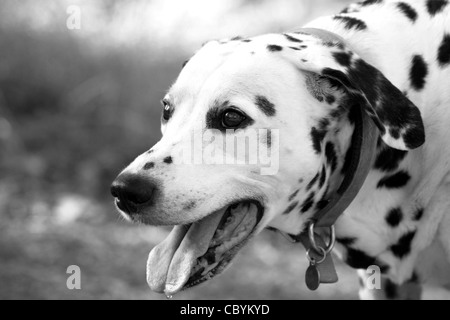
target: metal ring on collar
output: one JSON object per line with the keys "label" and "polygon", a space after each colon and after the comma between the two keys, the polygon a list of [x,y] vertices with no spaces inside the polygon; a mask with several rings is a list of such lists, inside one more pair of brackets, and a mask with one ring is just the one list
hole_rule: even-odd
{"label": "metal ring on collar", "polygon": [[316,223],[312,222],[309,227],[309,231],[308,233],[310,242],[312,247],[317,253],[322,253],[320,252],[325,251],[326,255],[330,254],[334,248],[336,240],[335,229],[334,225],[330,227],[330,241],[327,247],[328,248],[323,248],[317,245],[315,239],[315,231],[314,233],[315,228],[315,224]]}
{"label": "metal ring on collar", "polygon": [[326,259],[327,258],[327,254],[324,248],[319,247],[320,250],[317,252],[322,254],[323,258],[319,260],[317,260],[313,257],[311,255],[311,250],[310,248],[307,252],[307,257],[310,262],[314,265],[319,265],[323,263]]}

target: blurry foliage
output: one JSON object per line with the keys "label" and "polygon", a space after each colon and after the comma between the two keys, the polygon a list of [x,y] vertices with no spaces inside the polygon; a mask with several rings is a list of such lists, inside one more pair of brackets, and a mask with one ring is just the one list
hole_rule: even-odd
{"label": "blurry foliage", "polygon": [[11,133],[6,141],[2,141],[2,148],[15,149],[10,152],[1,152],[2,171],[24,175],[21,179],[30,179],[53,186],[60,182],[65,185],[56,188],[67,187],[72,191],[98,196],[108,191],[107,187],[114,174],[137,154],[151,147],[159,139],[159,99],[170,81],[164,75],[175,75],[174,64],[147,64],[145,58],[134,52],[109,52],[99,57],[82,51],[77,39],[52,34],[33,36],[15,30],[6,34],[0,34],[0,46],[9,49],[0,51],[0,60],[5,61],[7,71],[0,74],[0,108],[2,116],[11,126]]}
{"label": "blurry foliage", "polygon": [[[145,279],[145,262],[148,251],[166,235],[167,230],[132,226],[118,222],[109,194],[109,185],[120,170],[139,154],[149,149],[160,137],[160,100],[180,70],[182,62],[203,42],[213,38],[287,29],[300,25],[310,15],[329,12],[344,1],[310,0],[261,1],[239,0],[220,1],[192,0],[189,4],[182,0],[137,0],[67,1],[1,0],[0,8],[0,298],[157,298],[147,290]],[[180,298],[302,298],[304,287],[301,280],[294,286],[289,284],[304,275],[296,266],[298,249],[285,246],[282,253],[267,243],[276,239],[274,235],[266,236],[260,242],[251,245],[237,270],[232,269],[222,278],[186,294]],[[85,273],[85,288],[80,292],[70,292],[65,288],[66,267],[77,263]],[[66,7],[70,4],[79,4],[83,11],[83,30],[70,31],[65,27]],[[322,291],[328,297],[348,292],[346,287],[337,287],[336,291]]]}

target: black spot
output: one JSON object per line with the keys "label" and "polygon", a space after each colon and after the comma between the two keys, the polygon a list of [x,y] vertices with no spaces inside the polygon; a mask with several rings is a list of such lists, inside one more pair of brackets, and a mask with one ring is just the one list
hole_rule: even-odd
{"label": "black spot", "polygon": [[355,238],[349,237],[345,237],[343,238],[337,238],[336,241],[345,247],[350,247],[355,244],[357,239]]}
{"label": "black spot", "polygon": [[302,49],[295,47],[288,47],[293,50],[299,51]]}
{"label": "black spot", "polygon": [[399,139],[401,135],[400,134],[400,128],[391,128],[389,129],[389,133],[394,139],[398,140]]}
{"label": "black spot", "polygon": [[307,189],[307,191],[311,190],[311,188],[315,185],[319,178],[320,174],[318,173],[311,181],[308,185],[306,189]]}
{"label": "black spot", "polygon": [[410,253],[411,249],[412,242],[415,236],[416,232],[417,231],[411,231],[402,236],[397,243],[397,244],[391,246],[391,250],[394,255],[395,256],[400,259],[402,259]]}
{"label": "black spot", "polygon": [[407,185],[411,178],[411,176],[405,171],[401,171],[391,176],[385,177],[379,181],[379,182],[377,186],[378,189],[382,188],[395,189],[401,188]]}
{"label": "black spot", "polygon": [[317,202],[316,209],[321,210],[325,208],[330,202],[330,200],[328,198],[329,187],[328,185],[323,194],[321,200],[320,200]]}
{"label": "black spot", "polygon": [[269,101],[266,97],[262,96],[256,96],[255,103],[264,114],[268,116],[273,116],[276,114],[275,105]]}
{"label": "black spot", "polygon": [[320,200],[317,204],[316,206],[317,210],[321,210],[325,208],[330,202],[329,200],[323,199],[324,200]]}
{"label": "black spot", "polygon": [[367,26],[365,22],[361,20],[352,17],[346,16],[336,16],[335,15],[334,20],[338,20],[341,21],[345,23],[345,28],[351,30],[349,29],[362,30],[366,30],[367,28]]}
{"label": "black spot", "polygon": [[312,192],[305,201],[302,205],[301,208],[301,212],[302,214],[307,212],[313,207],[314,203],[315,194],[316,193]]}
{"label": "black spot", "polygon": [[319,185],[319,189],[320,189],[324,186],[326,179],[327,174],[326,169],[326,167],[324,166],[321,173],[320,178]]}
{"label": "black spot", "polygon": [[317,93],[313,93],[313,97],[320,102],[323,102],[324,100],[324,98],[322,94]]}
{"label": "black spot", "polygon": [[415,213],[414,216],[414,220],[416,221],[420,221],[423,217],[424,213],[424,209],[423,208],[419,208]]}
{"label": "black spot", "polygon": [[241,42],[248,43],[252,42],[252,40],[250,39],[244,39],[242,40],[241,41]]}
{"label": "black spot", "polygon": [[173,160],[171,156],[167,157],[162,161],[167,164],[172,164],[173,162]]}
{"label": "black spot", "polygon": [[[425,137],[425,133],[423,128],[417,127],[413,127],[411,128],[407,128],[406,132],[402,135],[402,137],[405,143],[406,147],[412,149],[416,148],[424,143]],[[423,124],[420,125],[423,126]]]}
{"label": "black spot", "polygon": [[270,52],[278,52],[283,50],[283,48],[281,46],[277,45],[268,45],[267,48]]}
{"label": "black spot", "polygon": [[321,145],[326,135],[327,131],[323,130],[320,130],[314,127],[313,127],[311,131],[311,136],[313,144],[313,147],[316,153],[321,153],[322,147],[321,149]]}
{"label": "black spot", "polygon": [[300,39],[298,39],[296,38],[287,34],[284,34],[284,35],[287,39],[288,40],[292,42],[301,43],[304,41]]}
{"label": "black spot", "polygon": [[398,296],[398,286],[390,280],[388,279],[385,280],[384,288],[385,294],[387,299],[393,300],[397,298]]}
{"label": "black spot", "polygon": [[383,2],[383,0],[366,0],[360,3],[361,6],[368,6],[376,4],[379,4]]}
{"label": "black spot", "polygon": [[148,151],[147,154],[151,154],[155,151],[152,149]]}
{"label": "black spot", "polygon": [[428,74],[428,67],[426,63],[421,55],[415,55],[412,59],[412,64],[410,72],[410,78],[411,84],[414,89],[418,91],[422,90],[425,86],[426,82],[426,78]]}
{"label": "black spot", "polygon": [[397,170],[400,164],[406,156],[407,156],[408,152],[399,150],[389,147],[385,147],[378,155],[375,162],[374,168],[378,170],[388,172],[392,171]]}
{"label": "black spot", "polygon": [[290,196],[288,200],[289,200],[289,202],[293,201],[297,196],[300,190],[295,191],[291,196]]}
{"label": "black spot", "polygon": [[441,66],[443,67],[449,64],[450,64],[450,34],[446,34],[445,33],[444,38],[439,48],[438,55],[438,60]]}
{"label": "black spot", "polygon": [[442,11],[443,11],[444,7],[448,5],[448,0],[428,0],[427,3],[427,8],[429,13],[433,16]]}
{"label": "black spot", "polygon": [[351,54],[344,52],[333,52],[333,56],[336,61],[336,62],[345,67],[349,67],[351,65],[351,61],[352,59]]}
{"label": "black spot", "polygon": [[351,248],[348,248],[347,253],[346,263],[353,268],[358,269],[366,269],[371,266],[376,264],[376,259],[359,250]]}
{"label": "black spot", "polygon": [[238,41],[243,40],[243,37],[239,36],[235,36],[237,37],[234,37],[230,40],[233,41]]}
{"label": "black spot", "polygon": [[145,170],[149,170],[153,168],[154,168],[155,164],[154,162],[149,162],[147,163],[146,163],[143,169]]}
{"label": "black spot", "polygon": [[322,44],[327,47],[334,48],[332,47],[338,48],[342,50],[345,48],[343,44],[341,42],[331,41],[323,41]]}
{"label": "black spot", "polygon": [[331,105],[332,104],[334,104],[336,102],[336,98],[332,95],[326,95],[325,99],[327,103]]}
{"label": "black spot", "polygon": [[399,208],[395,208],[390,211],[389,212],[386,217],[386,222],[392,227],[398,227],[400,224],[403,218],[403,213],[401,209]]}
{"label": "black spot", "polygon": [[407,18],[408,18],[414,23],[415,23],[418,17],[417,11],[409,4],[404,2],[400,2],[396,4],[398,5],[397,6],[400,11],[405,14]]}
{"label": "black spot", "polygon": [[285,210],[283,214],[286,215],[290,213],[296,208],[299,203],[297,202],[292,203],[286,210]]}
{"label": "black spot", "polygon": [[329,126],[330,122],[331,121],[326,118],[322,118],[324,119],[320,120],[318,126],[311,129],[311,138],[313,143],[313,147],[317,154],[322,152],[322,143],[327,133],[327,127]]}
{"label": "black spot", "polygon": [[326,130],[327,128],[330,124],[330,120],[327,118],[322,118],[319,122],[319,129],[322,130]]}
{"label": "black spot", "polygon": [[329,141],[326,145],[325,150],[325,154],[327,161],[327,162],[331,167],[332,172],[334,172],[336,170],[337,166],[337,157],[335,149],[334,144],[330,142]]}
{"label": "black spot", "polygon": [[309,47],[306,45],[302,45],[298,47],[301,49],[305,49]]}

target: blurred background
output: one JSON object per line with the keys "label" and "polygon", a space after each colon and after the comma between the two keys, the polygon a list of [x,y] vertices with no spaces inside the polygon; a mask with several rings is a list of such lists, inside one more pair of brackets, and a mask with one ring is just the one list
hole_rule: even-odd
{"label": "blurred background", "polygon": [[[181,65],[207,40],[288,30],[300,26],[316,17],[340,11],[349,1],[337,0],[88,0],[70,1],[0,0],[0,299],[166,299],[149,291],[145,279],[147,253],[169,233],[167,229],[131,225],[122,221],[115,212],[109,192],[109,185],[122,168],[159,140],[160,100],[181,69]],[[307,264],[301,245],[292,245],[279,235],[265,232],[244,250],[226,273],[202,286],[178,295],[174,299],[356,299],[357,279],[352,270],[339,264],[340,284],[323,287],[315,293],[308,292],[304,284],[304,274]],[[66,288],[67,268],[77,264],[82,270],[82,290],[71,291]],[[73,9],[72,4],[80,9],[81,29],[69,30],[67,21]]]}

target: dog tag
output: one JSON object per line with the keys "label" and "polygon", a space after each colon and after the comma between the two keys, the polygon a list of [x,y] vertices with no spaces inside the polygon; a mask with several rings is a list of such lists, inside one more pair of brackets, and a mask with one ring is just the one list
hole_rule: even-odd
{"label": "dog tag", "polygon": [[320,281],[320,272],[316,266],[315,263],[310,263],[310,265],[306,272],[305,279],[306,284],[309,290],[314,291],[316,291],[319,287],[321,282]]}
{"label": "dog tag", "polygon": [[[319,282],[322,284],[333,284],[338,282],[338,276],[334,264],[333,259],[330,253],[322,263],[313,265],[317,272],[319,276]],[[321,236],[315,233],[315,239],[317,244],[322,247],[325,247],[326,245]],[[308,240],[307,236],[302,236],[302,241],[307,251],[311,249],[311,245]],[[324,257],[312,250],[311,251],[311,256],[315,261],[319,261]],[[308,280],[308,274],[315,271],[307,271],[311,268],[311,264],[307,270],[306,277]]]}

